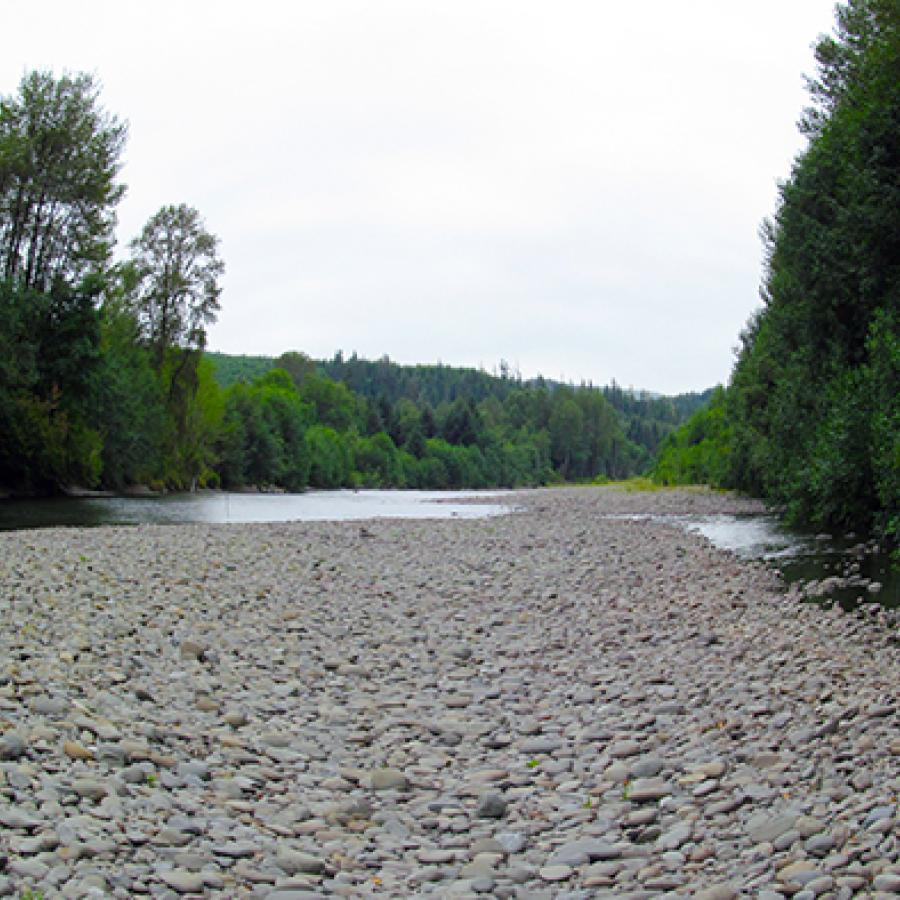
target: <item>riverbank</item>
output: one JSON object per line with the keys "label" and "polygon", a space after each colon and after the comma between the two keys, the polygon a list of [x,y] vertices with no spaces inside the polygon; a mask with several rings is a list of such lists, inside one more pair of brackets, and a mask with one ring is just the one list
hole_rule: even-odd
{"label": "riverbank", "polygon": [[0,533],[0,859],[0,893],[16,896],[29,885],[50,897],[193,895],[284,898],[316,895],[561,896],[889,896],[900,887],[900,737],[897,701],[900,667],[895,636],[870,615],[852,616],[793,603],[767,568],[713,549],[704,539],[662,524],[608,516],[751,511],[751,501],[703,491],[628,493],[605,487],[530,491],[514,497],[521,512],[491,519],[69,529]]}

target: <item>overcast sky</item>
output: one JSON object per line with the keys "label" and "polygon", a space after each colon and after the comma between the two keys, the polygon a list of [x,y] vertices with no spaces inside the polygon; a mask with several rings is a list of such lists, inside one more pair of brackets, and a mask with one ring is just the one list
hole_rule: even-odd
{"label": "overcast sky", "polygon": [[804,144],[794,125],[806,101],[802,75],[814,71],[811,42],[834,24],[832,0],[584,2],[512,0],[321,0],[317,2],[2,2],[4,40],[0,63],[0,94],[13,94],[26,69],[93,71],[103,84],[103,105],[129,122],[119,234],[123,246],[162,204],[184,202],[196,207],[219,239],[227,269],[219,321],[210,331],[211,350],[276,355],[289,348],[328,358],[338,349],[371,358],[493,367],[503,358],[528,375],[623,384],[668,393],[701,389],[728,379],[739,331],[757,305],[762,256],[756,229],[775,206],[777,185]]}

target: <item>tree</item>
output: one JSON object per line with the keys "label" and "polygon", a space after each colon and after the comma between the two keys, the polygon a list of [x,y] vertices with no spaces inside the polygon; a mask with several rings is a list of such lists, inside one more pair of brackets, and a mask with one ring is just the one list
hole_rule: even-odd
{"label": "tree", "polygon": [[310,448],[307,441],[306,432],[313,419],[313,408],[302,401],[289,374],[282,369],[274,369],[255,380],[252,385],[237,383],[230,388],[225,397],[224,426],[219,433],[219,454],[218,471],[225,486],[277,484],[292,490],[300,490],[309,482]]}
{"label": "tree", "polygon": [[583,454],[582,441],[584,422],[584,417],[577,403],[571,396],[561,395],[558,401],[554,403],[553,411],[550,417],[549,426],[552,459],[555,466],[564,478],[570,478],[579,475],[579,463]]}
{"label": "tree", "polygon": [[94,373],[90,418],[102,437],[103,482],[106,486],[120,488],[126,485],[154,480],[158,478],[166,411],[160,385],[149,359],[149,351],[137,341],[138,327],[131,313],[115,298],[107,301],[102,309],[101,328],[101,360]]}
{"label": "tree", "polygon": [[[900,361],[897,311],[900,288],[900,8],[895,0],[849,0],[837,7],[835,37],[821,37],[816,45],[817,77],[808,81],[813,102],[800,124],[810,141],[781,188],[777,213],[762,226],[766,257],[762,297],[764,305],[746,326],[728,391],[666,444],[656,472],[674,480],[704,473],[721,485],[734,485],[782,506],[791,520],[820,527],[878,531],[896,540],[900,531],[900,421],[895,403],[900,389]],[[728,464],[721,466],[714,453],[725,454]]]}
{"label": "tree", "polygon": [[100,475],[102,439],[89,418],[92,378],[100,358],[100,333],[97,301],[109,284],[109,264],[115,220],[114,208],[125,188],[116,181],[127,128],[99,107],[97,86],[90,75],[54,77],[50,72],[33,72],[23,76],[17,96],[0,98],[0,331],[4,332],[0,345],[10,343],[15,360],[6,360],[0,380],[0,478],[8,484],[30,490],[48,490],[62,483],[94,484]]}
{"label": "tree", "polygon": [[301,388],[307,378],[315,376],[316,372],[316,362],[304,353],[295,351],[288,351],[281,354],[274,362],[274,367],[282,369],[288,372],[297,387]]}
{"label": "tree", "polygon": [[345,385],[325,377],[312,374],[306,377],[297,391],[302,399],[313,407],[316,420],[321,424],[339,431],[345,431],[351,428],[355,422],[357,413],[355,397]]}
{"label": "tree", "polygon": [[114,239],[115,206],[126,189],[116,180],[127,131],[126,125],[104,111],[98,101],[99,88],[91,75],[81,74],[56,78],[48,71],[34,71],[23,76],[17,96],[0,99],[0,277],[22,288],[47,292],[58,279],[75,288],[85,276],[102,272],[108,263]]}
{"label": "tree", "polygon": [[221,290],[218,280],[224,272],[224,264],[218,256],[218,238],[207,231],[198,211],[184,204],[164,206],[148,221],[140,236],[131,242],[132,260],[137,282],[131,300],[144,339],[152,349],[157,367],[161,369],[167,351],[173,348],[203,350],[206,342],[206,326],[215,321]]}

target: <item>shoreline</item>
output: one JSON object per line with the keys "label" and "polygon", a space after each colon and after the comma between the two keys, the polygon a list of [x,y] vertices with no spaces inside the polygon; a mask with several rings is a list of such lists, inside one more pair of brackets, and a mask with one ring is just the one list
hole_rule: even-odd
{"label": "shoreline", "polygon": [[770,568],[715,549],[704,539],[656,522],[603,518],[611,513],[730,512],[757,508],[753,501],[708,491],[636,492],[578,486],[509,493],[518,511],[494,518],[75,528],[0,533],[0,858],[0,896],[32,887],[49,897],[89,896],[91,886],[114,896],[392,896],[706,896],[883,896],[900,884],[900,736],[897,695],[900,661],[896,639],[869,614],[852,616],[790,601]]}

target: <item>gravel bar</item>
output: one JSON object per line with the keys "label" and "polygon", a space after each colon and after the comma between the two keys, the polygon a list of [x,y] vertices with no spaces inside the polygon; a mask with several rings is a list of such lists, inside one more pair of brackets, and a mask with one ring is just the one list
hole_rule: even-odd
{"label": "gravel bar", "polygon": [[554,898],[888,898],[900,893],[900,671],[896,633],[874,614],[822,610],[786,597],[776,574],[668,524],[627,515],[752,512],[752,501],[707,491],[629,492],[608,488],[541,489],[514,495],[515,513],[478,520],[147,526],[0,533],[0,896],[86,897],[245,897],[287,900],[326,896]]}

